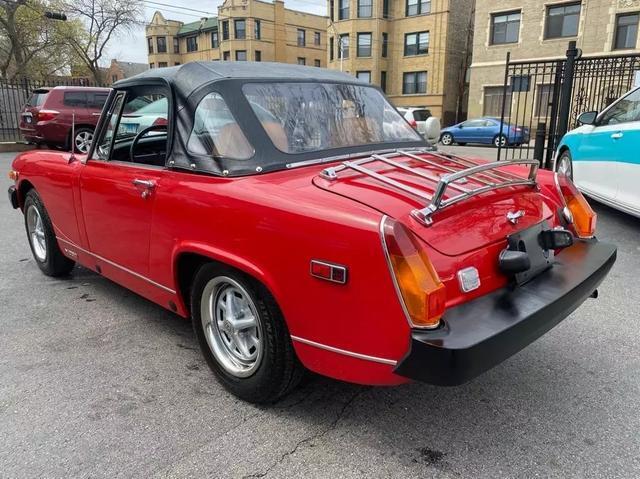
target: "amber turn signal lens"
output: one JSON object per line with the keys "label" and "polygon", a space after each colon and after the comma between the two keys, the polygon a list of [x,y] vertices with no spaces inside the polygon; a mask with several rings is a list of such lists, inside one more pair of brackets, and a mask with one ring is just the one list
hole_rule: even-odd
{"label": "amber turn signal lens", "polygon": [[8,174],[8,178],[13,181],[17,181],[18,179],[18,172],[14,170],[10,170]]}
{"label": "amber turn signal lens", "polygon": [[566,175],[556,174],[556,183],[567,207],[571,214],[576,235],[581,238],[590,238],[594,236],[596,228],[597,215],[590,206],[585,198],[570,179]]}
{"label": "amber turn signal lens", "polygon": [[400,296],[413,327],[432,329],[438,327],[445,308],[446,293],[445,287],[440,280],[426,252],[415,236],[405,227],[400,223],[386,217],[383,221],[382,232],[386,255]]}

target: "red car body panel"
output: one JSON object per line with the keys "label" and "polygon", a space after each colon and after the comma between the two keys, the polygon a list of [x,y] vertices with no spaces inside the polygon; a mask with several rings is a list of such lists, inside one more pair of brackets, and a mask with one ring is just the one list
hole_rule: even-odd
{"label": "red car body panel", "polygon": [[[229,264],[261,281],[275,297],[287,322],[299,358],[307,368],[334,378],[366,384],[399,384],[409,380],[392,372],[396,363],[408,352],[410,329],[395,290],[381,244],[379,229],[383,212],[404,222],[423,241],[432,262],[447,289],[447,308],[505,286],[507,279],[499,273],[496,258],[505,245],[505,228],[520,229],[522,225],[505,226],[504,212],[517,207],[526,210],[530,224],[545,218],[555,226],[553,211],[562,206],[550,172],[539,171],[540,194],[524,186],[519,193],[491,192],[443,211],[436,226],[425,227],[407,214],[419,204],[407,195],[388,191],[381,203],[379,188],[357,177],[330,185],[318,175],[327,164],[240,178],[225,178],[115,162],[86,161],[81,155],[69,162],[69,154],[44,151],[25,153],[14,160],[14,169],[20,172],[19,191],[27,182],[37,189],[52,219],[61,250],[72,259],[184,317],[188,316],[186,301],[179,288],[177,266],[183,254],[197,254]],[[350,277],[345,286],[323,281],[308,274],[312,258],[347,266]],[[476,266],[483,282],[478,290],[462,295],[454,274],[463,266]],[[156,183],[149,198],[142,198],[140,188],[132,183],[137,179]],[[316,347],[313,342],[351,354],[347,355]],[[471,232],[467,235],[450,234],[452,228]],[[511,171],[524,174],[518,166]]]}

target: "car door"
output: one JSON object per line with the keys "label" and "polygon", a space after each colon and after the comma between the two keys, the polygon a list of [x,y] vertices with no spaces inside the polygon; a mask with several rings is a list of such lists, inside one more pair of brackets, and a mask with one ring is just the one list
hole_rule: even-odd
{"label": "car door", "polygon": [[141,146],[145,154],[131,157],[131,145],[137,135],[122,133],[119,127],[122,113],[140,94],[157,100],[157,87],[151,87],[148,93],[138,87],[135,91],[117,91],[96,138],[95,149],[83,168],[80,181],[82,216],[86,234],[87,249],[96,257],[105,260],[111,266],[133,276],[144,276],[148,275],[151,228],[155,196],[165,172],[163,157],[158,158],[148,153],[149,145],[158,144],[157,148],[163,149],[166,158],[166,135],[149,135],[147,144]]}
{"label": "car door", "polygon": [[469,142],[474,141],[477,136],[478,124],[478,120],[469,120],[460,124],[457,129],[454,133],[455,140],[461,142]]}

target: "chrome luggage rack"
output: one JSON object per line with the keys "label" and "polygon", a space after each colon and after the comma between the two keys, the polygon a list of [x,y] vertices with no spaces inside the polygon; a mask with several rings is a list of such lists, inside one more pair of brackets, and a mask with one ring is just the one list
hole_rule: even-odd
{"label": "chrome luggage rack", "polygon": [[[377,180],[387,185],[410,194],[426,202],[426,207],[412,211],[412,216],[427,226],[433,223],[433,214],[442,209],[471,197],[496,189],[518,186],[529,186],[537,188],[536,176],[539,165],[538,160],[510,160],[481,164],[452,155],[445,155],[433,151],[417,149],[415,150],[396,150],[344,162],[337,166],[324,169],[321,174],[323,178],[332,181],[338,179],[338,172],[350,169]],[[413,187],[388,177],[364,165],[377,161],[381,162],[417,176],[437,183],[433,194]],[[392,159],[400,156],[407,157],[442,171],[440,177]],[[495,170],[512,165],[523,165],[531,167],[526,178],[509,173]],[[415,153],[427,154],[458,166],[458,169],[446,165],[428,158],[424,158]],[[476,188],[469,188],[464,185],[470,180],[483,185]],[[448,189],[455,190],[457,194],[444,198]]]}

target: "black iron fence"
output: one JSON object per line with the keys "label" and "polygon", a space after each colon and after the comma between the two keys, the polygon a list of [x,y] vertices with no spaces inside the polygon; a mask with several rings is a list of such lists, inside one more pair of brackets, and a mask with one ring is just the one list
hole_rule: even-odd
{"label": "black iron fence", "polygon": [[46,88],[51,88],[57,86],[97,86],[96,84],[85,79],[73,78],[54,78],[44,81],[25,79],[10,81],[0,79],[0,142],[9,142],[22,140],[19,129],[21,113],[35,91]]}
{"label": "black iron fence", "polygon": [[567,131],[578,126],[577,118],[584,111],[600,111],[636,85],[640,84],[640,54],[613,56],[583,57],[575,42],[570,42],[564,58],[540,61],[511,61],[509,52],[507,56],[502,99],[502,118],[505,130],[519,128],[529,133],[523,141],[508,143],[499,149],[497,158],[516,159],[532,158],[538,159],[543,167],[551,167],[554,152],[562,137]]}

